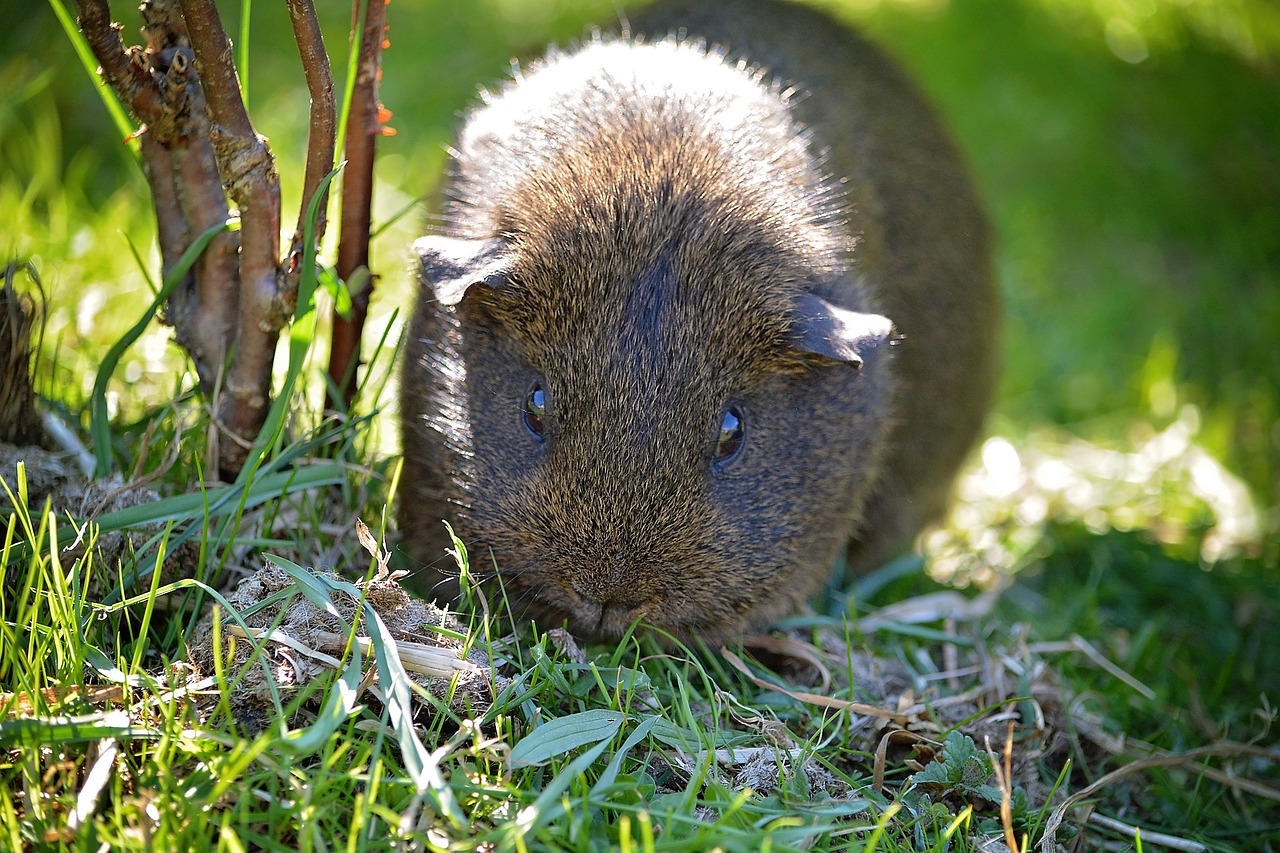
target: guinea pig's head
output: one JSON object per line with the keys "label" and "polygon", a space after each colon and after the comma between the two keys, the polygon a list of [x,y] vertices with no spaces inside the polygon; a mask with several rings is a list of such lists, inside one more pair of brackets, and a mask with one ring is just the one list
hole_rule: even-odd
{"label": "guinea pig's head", "polygon": [[538,247],[503,237],[480,239],[429,237],[418,241],[424,281],[446,321],[441,364],[450,405],[434,416],[437,448],[455,481],[455,531],[470,549],[473,573],[496,571],[517,608],[568,626],[578,634],[614,639],[638,620],[680,637],[719,639],[793,610],[820,586],[836,554],[854,531],[862,498],[876,477],[887,423],[890,322],[882,316],[846,309],[817,294],[801,257],[732,239],[637,248],[626,235],[605,240],[597,232]]}

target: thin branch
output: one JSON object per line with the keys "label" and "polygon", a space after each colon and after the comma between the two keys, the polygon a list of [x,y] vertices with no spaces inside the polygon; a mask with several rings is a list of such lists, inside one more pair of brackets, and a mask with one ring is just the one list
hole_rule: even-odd
{"label": "thin branch", "polygon": [[222,25],[214,0],[179,0],[190,41],[195,52],[199,73],[204,86],[211,115],[223,133],[243,139],[258,140],[244,104],[237,74],[233,61],[230,41]]}
{"label": "thin branch", "polygon": [[[291,313],[297,309],[300,284],[304,275],[316,271],[306,269],[306,265],[315,266],[315,254],[326,230],[330,182],[325,180],[332,168],[335,156],[337,119],[332,72],[312,0],[288,0],[287,4],[310,96],[310,117],[303,188],[296,228],[284,266],[282,297],[286,310]],[[307,246],[307,225],[311,210],[315,210],[311,244]]]}
{"label": "thin branch", "polygon": [[[186,238],[173,252],[162,252],[166,270],[183,253],[192,238],[227,220],[230,211],[212,146],[204,92],[196,70],[185,23],[177,0],[147,0],[142,7],[149,63],[172,119],[148,130],[164,144],[170,158],[176,199],[180,205]],[[165,319],[175,327],[177,341],[192,355],[203,391],[212,395],[233,340],[239,289],[239,233],[220,233],[193,266],[191,278],[170,297]],[[172,217],[165,208],[159,207],[160,188],[152,181],[159,222]]]}
{"label": "thin branch", "polygon": [[[143,132],[140,141],[144,173],[151,189],[153,204],[157,222],[158,241],[162,262],[162,278],[166,275],[190,243],[190,231],[183,212],[177,189],[177,178],[168,152],[156,138],[154,134]],[[189,272],[181,289],[186,289],[194,276]]]}
{"label": "thin branch", "polygon": [[[212,394],[235,338],[240,286],[240,232],[226,232],[215,238],[193,267],[195,278],[194,290],[181,291],[181,298],[170,299],[170,312],[187,305],[187,315],[178,323],[179,341],[192,355],[196,363],[203,391]],[[203,90],[192,66],[182,70],[187,77],[186,93],[189,130],[170,150],[177,172],[176,176],[183,213],[190,225],[192,235],[198,235],[227,220],[230,211],[212,144]]]}
{"label": "thin branch", "polygon": [[244,106],[229,41],[212,0],[180,0],[211,120],[210,134],[225,188],[241,211],[240,289],[234,353],[223,384],[224,394],[219,402],[218,421],[232,436],[220,464],[224,476],[238,472],[247,455],[244,443],[255,438],[267,414],[274,356],[279,333],[289,315],[281,295],[279,258],[280,202],[279,179],[274,160],[265,140],[256,133]]}
{"label": "thin branch", "polygon": [[[356,83],[353,91],[344,150],[347,163],[343,175],[340,239],[336,274],[345,281],[352,282],[361,268],[368,270],[374,158],[377,138],[385,132],[380,122],[382,112],[378,100],[381,52],[386,32],[386,0],[365,0],[366,8],[359,50]],[[370,274],[367,286],[352,295],[351,315],[348,320],[334,314],[329,372],[342,392],[345,404],[349,407],[354,397],[356,369],[360,360],[360,340],[367,315],[369,301],[375,279]]]}
{"label": "thin branch", "polygon": [[[289,268],[293,284],[289,289],[296,294],[296,269],[300,259],[306,215],[313,195],[334,164],[337,120],[333,76],[312,0],[288,0],[287,4],[311,99],[305,175],[298,222],[290,251]],[[319,203],[319,214],[315,226],[315,238],[317,242],[322,238],[327,226],[326,211],[328,193],[326,189]]]}

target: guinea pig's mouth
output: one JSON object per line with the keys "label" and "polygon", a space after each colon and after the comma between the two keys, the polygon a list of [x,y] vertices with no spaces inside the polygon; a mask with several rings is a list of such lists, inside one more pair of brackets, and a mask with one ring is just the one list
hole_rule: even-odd
{"label": "guinea pig's mouth", "polygon": [[741,633],[743,625],[739,614],[734,613],[728,618],[719,613],[705,614],[668,591],[658,595],[645,595],[623,601],[598,598],[576,590],[571,582],[545,583],[525,588],[517,609],[536,619],[542,629],[562,624],[576,637],[599,642],[616,642],[633,630],[651,634],[664,648],[700,640],[714,646]]}
{"label": "guinea pig's mouth", "polygon": [[719,641],[732,632],[729,625],[702,623],[688,617],[680,609],[652,600],[636,605],[608,602],[602,603],[571,593],[568,603],[550,609],[567,622],[567,627],[574,636],[601,642],[616,642],[632,630],[652,634],[662,646],[668,647],[675,643],[689,643],[696,637],[712,643]]}
{"label": "guinea pig's mouth", "polygon": [[553,602],[547,595],[539,595],[531,608],[556,621],[563,620],[572,634],[576,637],[606,642],[616,641],[638,626],[641,630],[652,628],[684,634],[677,626],[665,624],[653,617],[662,613],[662,608],[652,599],[636,602],[599,601],[567,588],[561,588]]}
{"label": "guinea pig's mouth", "polygon": [[571,630],[576,634],[602,640],[616,640],[620,638],[637,623],[644,623],[650,611],[649,603],[633,606],[607,602],[603,604],[579,596],[571,607],[569,614]]}

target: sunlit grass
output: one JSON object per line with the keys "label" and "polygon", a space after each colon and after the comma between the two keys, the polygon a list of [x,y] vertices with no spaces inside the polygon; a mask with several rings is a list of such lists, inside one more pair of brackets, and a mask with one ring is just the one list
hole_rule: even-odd
{"label": "sunlit grass", "polygon": [[1000,436],[989,438],[980,449],[980,462],[961,478],[948,524],[927,535],[930,574],[944,582],[996,584],[1028,563],[1051,524],[1076,522],[1095,535],[1139,530],[1171,553],[1212,565],[1237,556],[1261,557],[1273,524],[1256,503],[1247,486],[1198,444],[1198,415],[1188,407],[1177,421],[1156,434],[1139,421],[1117,447],[1093,443],[1044,427],[1014,441]]}
{"label": "sunlit grass", "polygon": [[[1087,437],[1108,442],[1125,431],[1129,421],[1143,421],[1159,432],[1173,422],[1186,404],[1198,408],[1201,444],[1244,480],[1265,506],[1280,503],[1280,357],[1272,330],[1280,326],[1280,209],[1271,201],[1280,190],[1280,96],[1264,61],[1253,65],[1188,30],[1138,64],[1122,61],[1107,46],[1104,31],[1108,4],[976,2],[943,6],[924,16],[894,13],[889,5],[876,6],[865,21],[920,77],[957,133],[988,203],[998,237],[997,268],[1005,301],[1004,380],[998,410],[1006,422],[1022,430],[1048,419]],[[1275,16],[1269,4],[1205,3],[1194,14],[1249,15],[1251,31],[1274,54],[1280,39],[1263,23]],[[1185,14],[1172,3],[1133,4],[1148,11],[1153,26]]]}

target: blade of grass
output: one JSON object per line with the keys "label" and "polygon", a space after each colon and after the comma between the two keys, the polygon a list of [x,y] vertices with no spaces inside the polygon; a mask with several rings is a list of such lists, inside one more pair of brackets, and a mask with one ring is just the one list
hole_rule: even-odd
{"label": "blade of grass", "polygon": [[36,746],[57,743],[63,744],[95,741],[105,738],[114,738],[127,740],[146,739],[158,739],[162,733],[157,729],[118,722],[115,712],[106,711],[99,713],[85,715],[42,718],[20,718],[0,722],[0,745]]}
{"label": "blade of grass", "polygon": [[[103,617],[138,604],[145,604],[149,599],[162,597],[173,593],[195,589],[212,598],[244,632],[246,636],[253,636],[253,630],[247,623],[244,617],[226,598],[223,594],[208,584],[193,578],[183,578],[171,583],[160,586],[154,590],[118,602],[93,606],[94,611]],[[277,685],[268,663],[262,663],[265,669],[266,683],[276,718],[283,719],[283,707]],[[254,651],[241,673],[259,661],[265,641],[253,641]],[[220,679],[219,690],[226,691],[228,686]]]}
{"label": "blade of grass", "polygon": [[250,81],[249,66],[249,43],[252,0],[242,0],[241,4],[238,52],[238,73],[243,101],[247,108],[249,101],[249,85]]}
{"label": "blade of grass", "polygon": [[304,223],[304,239],[302,269],[300,277],[297,304],[297,316],[300,317],[315,309],[314,295],[318,286],[317,265],[318,246],[315,237],[316,225],[320,212],[320,201],[327,197],[327,191],[332,182],[345,166],[344,161],[337,164],[321,181],[309,202]]}
{"label": "blade of grass", "polygon": [[138,632],[140,640],[136,645],[131,667],[132,672],[142,670],[142,659],[144,652],[148,647],[147,638],[157,599],[156,592],[163,573],[162,568],[167,549],[168,539],[174,524],[170,522],[166,527],[157,551],[151,576],[151,585],[144,609],[141,625]]}
{"label": "blade of grass", "polygon": [[[340,145],[345,144],[346,132],[352,99],[356,84],[360,42],[364,27],[367,11],[367,3],[355,0],[359,10],[352,26],[342,98],[340,104],[335,138]],[[345,159],[344,151],[341,159]]]}
{"label": "blade of grass", "polygon": [[339,484],[345,481],[346,471],[339,463],[321,462],[295,469],[269,474],[254,481],[247,490],[234,486],[227,486],[168,497],[102,515],[95,520],[102,530],[116,530],[169,522],[181,522],[224,515],[232,509],[228,505],[233,498],[243,495],[245,499],[238,509],[255,506],[276,497],[320,487]]}
{"label": "blade of grass", "polygon": [[165,277],[160,290],[141,318],[108,350],[98,371],[91,396],[91,433],[96,461],[95,477],[100,478],[109,474],[113,466],[113,460],[110,425],[106,402],[106,387],[123,354],[145,330],[160,307],[179,285],[192,265],[214,237],[226,230],[239,230],[239,219],[231,219],[205,231],[196,238]]}
{"label": "blade of grass", "polygon": [[151,292],[154,299],[158,294],[158,290],[151,274],[147,267],[147,265],[133,239],[127,234],[122,234],[125,240],[133,257],[136,266],[143,278],[145,284]]}
{"label": "blade of grass", "polygon": [[[265,559],[281,568],[294,579],[297,591],[313,604],[335,618],[350,632],[351,626],[339,612],[330,595],[333,587],[307,569],[282,557],[268,554]],[[363,597],[357,589],[355,596],[357,601],[361,601]]]}
{"label": "blade of grass", "polygon": [[363,675],[362,657],[359,644],[351,643],[351,656],[341,676],[333,682],[323,707],[312,724],[301,730],[290,731],[281,739],[281,745],[294,755],[308,755],[323,749],[329,740],[348,719],[361,709],[358,699]]}
{"label": "blade of grass", "polygon": [[388,218],[371,229],[370,240],[375,239],[380,236],[383,232],[395,225],[398,221],[411,212],[417,207],[424,204],[428,198],[430,194],[423,194],[413,199],[405,204]]}
{"label": "blade of grass", "polygon": [[[346,472],[339,463],[320,464],[268,474],[255,480],[243,489],[233,486],[173,496],[101,516],[97,521],[102,530],[125,529],[160,523],[186,523],[185,527],[168,541],[170,553],[196,535],[208,535],[209,522],[224,517],[229,524],[221,525],[213,538],[229,545],[243,542],[235,537],[238,522],[247,510],[280,497],[326,486],[341,485],[346,481]],[[142,578],[149,576],[158,563],[150,562],[122,578],[122,588],[127,591]],[[135,554],[141,559],[161,542],[166,533],[161,530],[138,548]],[[114,589],[103,598],[103,603],[111,604],[119,600],[121,589]]]}

